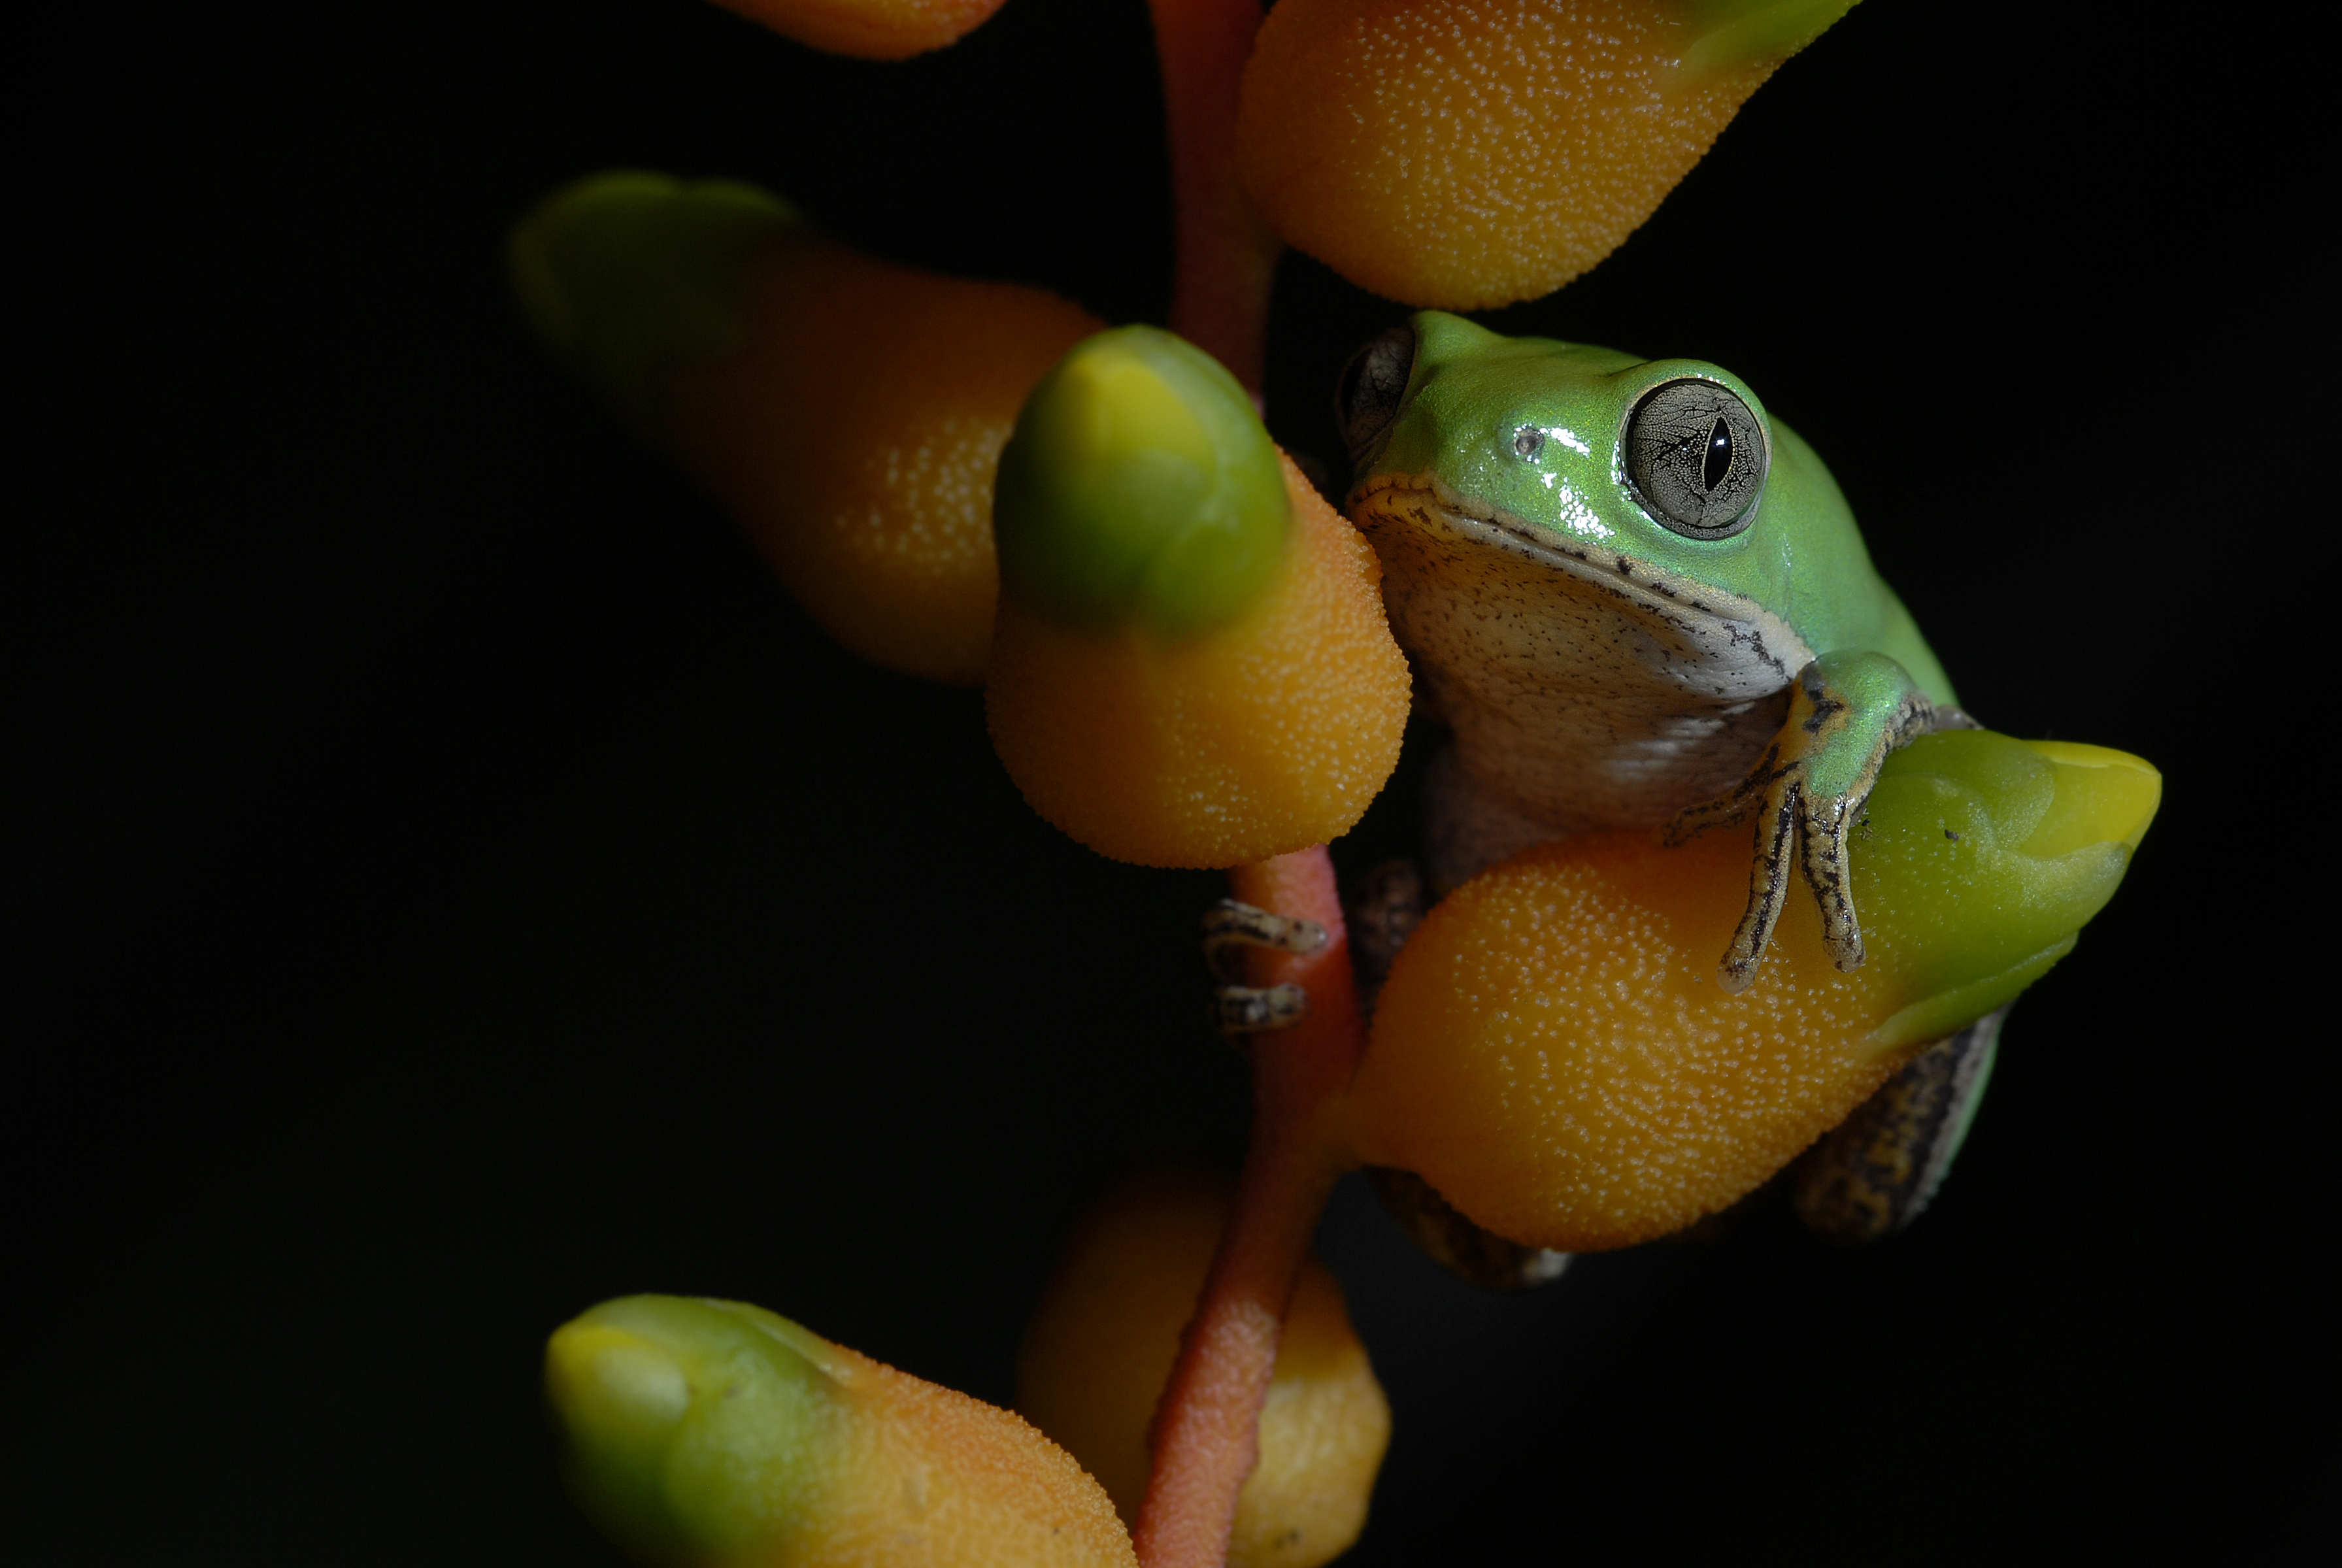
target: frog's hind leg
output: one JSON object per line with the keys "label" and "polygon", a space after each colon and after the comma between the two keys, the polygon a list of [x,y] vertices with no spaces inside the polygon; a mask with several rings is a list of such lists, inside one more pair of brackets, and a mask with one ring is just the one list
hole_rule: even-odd
{"label": "frog's hind leg", "polygon": [[1366,1175],[1386,1211],[1426,1254],[1458,1278],[1485,1289],[1514,1291],[1546,1283],[1559,1277],[1572,1259],[1569,1253],[1525,1246],[1487,1232],[1453,1208],[1423,1177],[1412,1172],[1385,1167],[1368,1167]]}
{"label": "frog's hind leg", "polygon": [[1923,1212],[1950,1169],[1976,1114],[1990,1078],[2007,1005],[1921,1051],[1804,1158],[1794,1174],[1792,1204],[1806,1227],[1833,1241],[1857,1245],[1898,1233]]}

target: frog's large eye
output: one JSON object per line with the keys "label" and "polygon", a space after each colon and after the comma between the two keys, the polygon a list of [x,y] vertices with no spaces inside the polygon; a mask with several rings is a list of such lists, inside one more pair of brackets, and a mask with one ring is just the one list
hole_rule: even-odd
{"label": "frog's large eye", "polygon": [[1336,417],[1352,460],[1357,460],[1396,415],[1409,379],[1416,348],[1413,329],[1399,325],[1378,335],[1355,353],[1342,371],[1336,392]]}
{"label": "frog's large eye", "polygon": [[1667,528],[1686,536],[1705,541],[1730,536],[1750,524],[1769,463],[1767,438],[1756,414],[1731,390],[1716,382],[1689,378],[1665,383],[1646,393],[1627,417],[1624,440],[1626,473],[1636,492]]}

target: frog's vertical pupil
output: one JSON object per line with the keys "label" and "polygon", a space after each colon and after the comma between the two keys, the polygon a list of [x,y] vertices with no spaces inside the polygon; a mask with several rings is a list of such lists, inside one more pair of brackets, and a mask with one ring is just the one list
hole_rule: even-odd
{"label": "frog's vertical pupil", "polygon": [[1706,452],[1702,473],[1703,488],[1712,493],[1731,471],[1733,458],[1733,445],[1730,433],[1725,418],[1717,416],[1706,441]]}
{"label": "frog's vertical pupil", "polygon": [[1736,394],[1711,379],[1686,376],[1654,386],[1633,406],[1622,432],[1624,478],[1659,524],[1691,539],[1726,539],[1753,524],[1767,466],[1767,441],[1755,412]]}

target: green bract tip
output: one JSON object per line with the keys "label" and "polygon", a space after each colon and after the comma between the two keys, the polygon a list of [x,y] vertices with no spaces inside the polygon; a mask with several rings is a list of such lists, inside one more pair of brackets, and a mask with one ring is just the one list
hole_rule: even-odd
{"label": "green bract tip", "polygon": [[1686,0],[1683,7],[1696,35],[1681,59],[1687,73],[1702,74],[1758,59],[1783,60],[1802,48],[1847,13],[1857,0]]}
{"label": "green bract tip", "polygon": [[1197,630],[1232,618],[1266,592],[1282,567],[1292,517],[1279,457],[1245,391],[1218,362],[1170,332],[1131,325],[1097,334],[1072,349],[1035,388],[1001,456],[994,507],[1003,590],[1030,611],[1054,620],[1099,627],[1137,624],[1170,634]]}
{"label": "green bract tip", "polygon": [[698,1563],[746,1553],[785,1540],[820,1486],[819,1467],[838,1452],[843,1416],[823,1342],[784,1318],[743,1303],[643,1294],[602,1303],[556,1331],[547,1346],[545,1386],[561,1445],[563,1476],[580,1508],[603,1533],[639,1562]]}
{"label": "green bract tip", "polygon": [[1991,732],[1964,731],[1926,736],[1887,757],[1852,844],[1855,901],[1867,930],[1878,935],[1873,950],[1904,965],[1923,999],[1896,1014],[1872,1037],[1882,1050],[1948,1034],[2012,999],[2072,948],[2077,931],[2110,900],[2160,801],[2160,774],[2139,758],[2103,748],[2053,742],[2025,743]]}
{"label": "green bract tip", "polygon": [[593,382],[633,419],[656,428],[661,375],[676,365],[720,359],[739,352],[749,342],[752,322],[740,285],[745,265],[767,242],[803,225],[792,207],[754,185],[726,180],[683,181],[653,172],[611,171],[584,178],[550,195],[514,227],[507,245],[512,285],[533,329],[551,351]]}

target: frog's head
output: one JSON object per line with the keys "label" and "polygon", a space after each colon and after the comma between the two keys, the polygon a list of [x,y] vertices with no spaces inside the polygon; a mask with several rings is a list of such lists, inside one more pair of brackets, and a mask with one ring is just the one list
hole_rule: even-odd
{"label": "frog's head", "polygon": [[1356,467],[1351,508],[1371,533],[1431,509],[1496,544],[1551,555],[1556,567],[1647,580],[1653,588],[1699,585],[1786,614],[1798,592],[1788,565],[1859,537],[1833,482],[1808,448],[1770,420],[1756,394],[1729,372],[1701,360],[1639,358],[1615,351],[1537,338],[1506,338],[1455,315],[1427,311],[1368,344],[1346,365],[1337,390],[1337,414]]}

